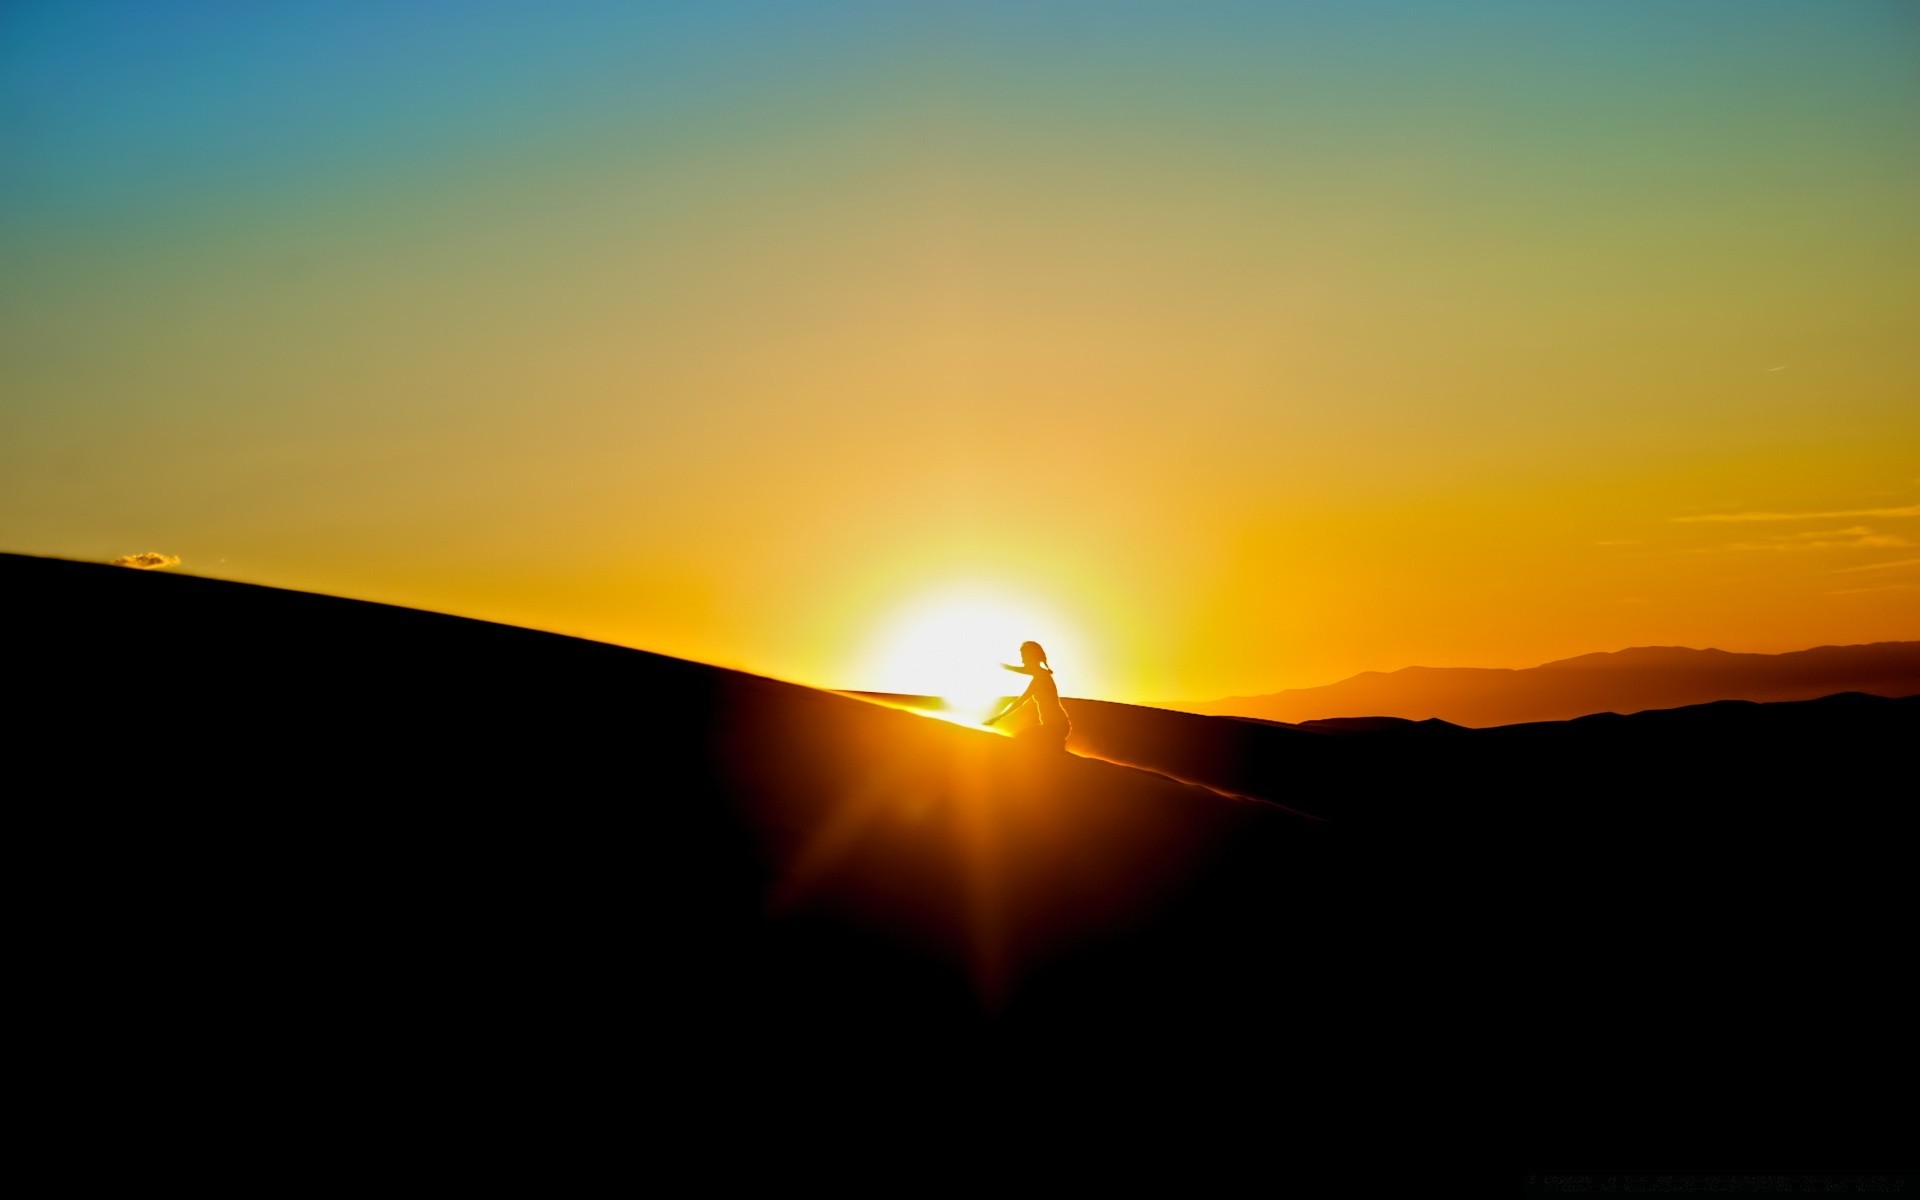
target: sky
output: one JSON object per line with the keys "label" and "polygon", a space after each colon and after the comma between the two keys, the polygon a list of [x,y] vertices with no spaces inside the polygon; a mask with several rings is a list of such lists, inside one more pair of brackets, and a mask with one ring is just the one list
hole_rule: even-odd
{"label": "sky", "polygon": [[0,550],[95,560],[148,551],[181,558],[176,570],[424,607],[592,637],[822,686],[911,688],[931,643],[973,655],[972,633],[1039,638],[1067,694],[1167,702],[1271,691],[1415,664],[1513,666],[1649,643],[1758,651],[1920,637],[1920,6],[1905,2],[1307,3],[35,3],[0,7]]}

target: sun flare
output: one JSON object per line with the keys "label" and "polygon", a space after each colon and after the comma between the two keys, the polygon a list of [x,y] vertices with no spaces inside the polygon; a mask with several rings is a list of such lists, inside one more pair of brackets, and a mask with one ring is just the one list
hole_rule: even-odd
{"label": "sun flare", "polygon": [[988,715],[999,698],[1019,693],[1026,684],[1020,676],[1008,672],[999,664],[1018,661],[1018,648],[1023,641],[1036,640],[1046,647],[1054,667],[1068,671],[1079,659],[1079,638],[1043,608],[985,589],[960,589],[941,592],[904,606],[877,636],[866,675],[871,690],[941,697],[952,718],[975,723]]}

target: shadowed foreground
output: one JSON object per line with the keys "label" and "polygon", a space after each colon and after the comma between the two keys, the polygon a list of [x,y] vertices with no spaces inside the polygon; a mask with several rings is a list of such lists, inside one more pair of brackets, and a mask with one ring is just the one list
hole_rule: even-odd
{"label": "shadowed foreground", "polygon": [[[460,1093],[530,1078],[567,1093],[618,1078],[692,1102],[711,1088],[733,1097],[802,1071],[881,1071],[932,1090],[1005,1061],[1096,1060],[1129,1074],[1158,1057],[1175,1066],[1226,1020],[1350,1031],[1397,1003],[1377,978],[1404,935],[1358,844],[1328,826],[1105,762],[1024,753],[1008,740],[828,693],[640,652],[440,615],[217,581],[0,556],[0,584],[15,601],[7,653],[20,694],[35,697],[20,744],[44,772],[62,833],[48,845],[61,888],[52,912],[92,1054],[138,1085],[211,1074],[243,1089],[351,1074]],[[1289,1052],[1297,1070],[1335,1083],[1332,1062],[1392,1052],[1390,1043],[1335,1048],[1322,1031]]]}
{"label": "shadowed foreground", "polygon": [[626,649],[409,610],[178,576],[0,555],[12,685],[28,701],[14,756],[39,766],[35,804],[54,815],[38,926],[58,961],[48,970],[79,1078],[112,1080],[105,1103],[239,1121],[250,1097],[302,1108],[346,1094],[363,1110],[559,1112],[588,1125],[668,1102],[679,1120],[779,1108],[828,1081],[882,1107],[911,1095],[992,1095],[987,1112],[1046,1111],[1118,1081],[1108,1102],[1176,1106],[1195,1093],[1321,1126],[1429,1128],[1471,1091],[1531,1096],[1511,1133],[1577,1145],[1629,1108],[1644,1127],[1762,1119],[1820,1080],[1859,1129],[1892,1114],[1847,1105],[1862,1074],[1907,1052],[1892,976],[1905,942],[1896,885],[1912,843],[1912,800],[1896,781],[1920,720],[1917,702],[1843,696],[1804,705],[1736,705],[1480,731],[1365,720],[1299,728],[1069,700],[1078,750],[1147,767],[1022,752],[1009,740],[850,698]]}

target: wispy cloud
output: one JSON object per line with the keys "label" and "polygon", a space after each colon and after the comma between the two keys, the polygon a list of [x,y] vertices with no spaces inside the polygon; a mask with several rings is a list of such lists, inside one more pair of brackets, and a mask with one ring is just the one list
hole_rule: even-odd
{"label": "wispy cloud", "polygon": [[1728,522],[1758,522],[1838,519],[1866,517],[1895,518],[1920,516],[1920,504],[1888,508],[1795,512],[1756,511],[1733,513],[1719,513],[1676,517],[1669,519],[1675,523]]}
{"label": "wispy cloud", "polygon": [[1895,535],[1878,534],[1831,541],[1809,541],[1795,544],[1811,549],[1838,548],[1900,548],[1911,547],[1913,543],[1902,537]]}
{"label": "wispy cloud", "polygon": [[1871,593],[1920,589],[1920,581],[1914,582],[1901,582],[1865,587],[1830,590],[1827,594],[1834,595],[1866,594]]}
{"label": "wispy cloud", "polygon": [[1805,538],[1792,536],[1779,536],[1763,541],[1748,541],[1696,548],[1697,553],[1747,552],[1757,551],[1797,552],[1839,549],[1886,549],[1911,547],[1914,543],[1896,535],[1870,534],[1862,536],[1854,536]]}
{"label": "wispy cloud", "polygon": [[146,570],[167,568],[178,565],[182,560],[177,556],[148,551],[138,554],[126,555],[110,560],[110,564]]}
{"label": "wispy cloud", "polygon": [[1807,531],[1790,534],[1776,535],[1779,539],[1802,540],[1813,540],[1871,536],[1875,533],[1871,528],[1864,526],[1855,526],[1845,529],[1818,531]]}
{"label": "wispy cloud", "polygon": [[1890,569],[1913,566],[1920,566],[1920,558],[1910,558],[1836,569],[1831,573],[1852,573]]}

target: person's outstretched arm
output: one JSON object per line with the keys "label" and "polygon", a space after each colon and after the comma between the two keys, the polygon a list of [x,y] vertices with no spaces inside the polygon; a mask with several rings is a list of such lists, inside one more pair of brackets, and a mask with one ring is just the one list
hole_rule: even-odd
{"label": "person's outstretched arm", "polygon": [[1011,701],[998,712],[985,719],[982,724],[991,725],[1019,708],[1031,699],[1033,694],[1034,684],[1030,683],[1027,689],[1018,697]]}

